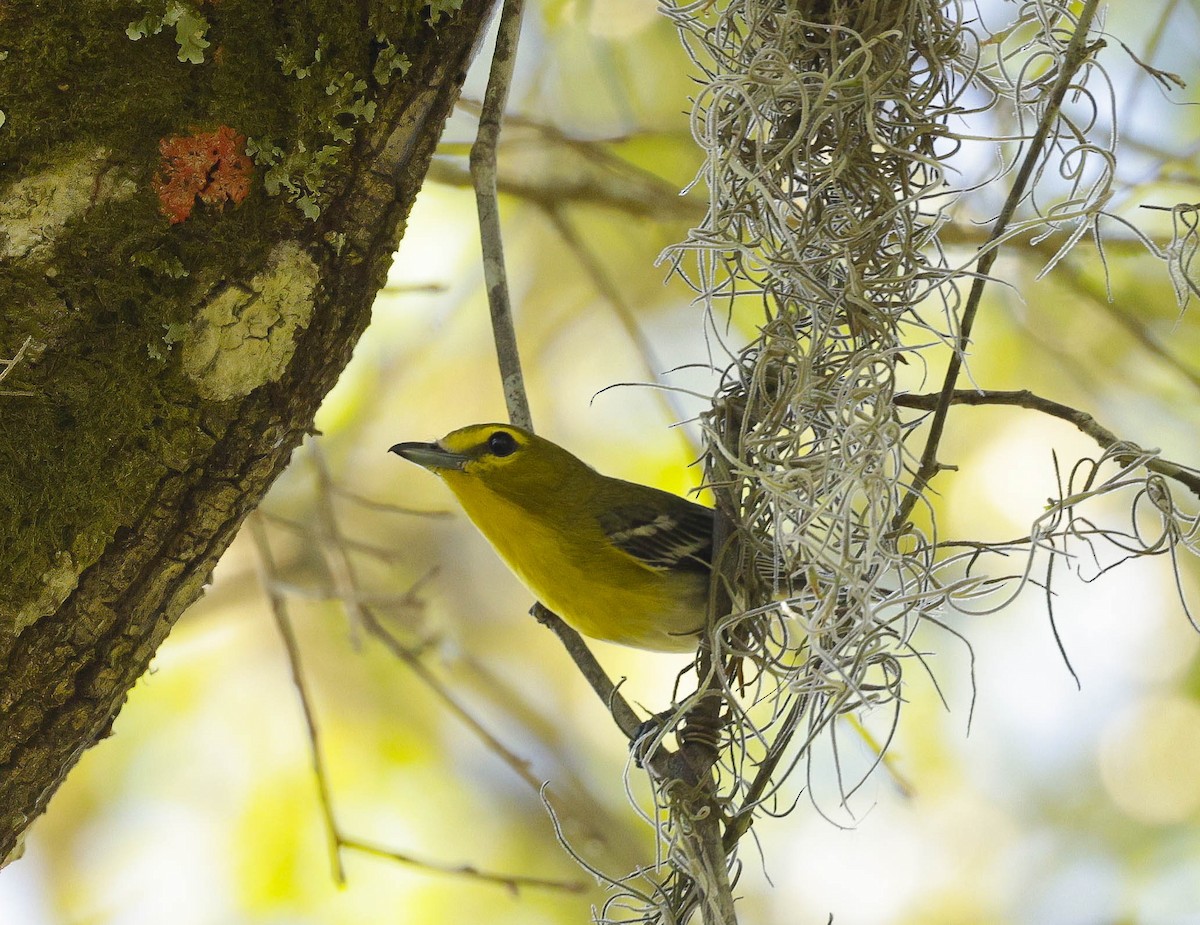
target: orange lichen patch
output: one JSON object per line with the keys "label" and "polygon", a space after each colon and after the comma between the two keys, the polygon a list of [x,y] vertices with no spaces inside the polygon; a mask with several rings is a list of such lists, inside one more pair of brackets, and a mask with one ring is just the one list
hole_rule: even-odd
{"label": "orange lichen patch", "polygon": [[162,210],[172,224],[189,218],[197,198],[208,205],[221,205],[227,200],[239,204],[249,192],[253,163],[245,153],[246,137],[228,126],[221,126],[213,132],[200,132],[185,136],[175,136],[162,139],[159,144],[164,164],[152,182]]}

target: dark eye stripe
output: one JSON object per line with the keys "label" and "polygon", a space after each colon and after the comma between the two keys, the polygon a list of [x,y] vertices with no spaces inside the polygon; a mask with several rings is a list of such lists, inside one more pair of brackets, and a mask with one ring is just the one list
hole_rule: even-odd
{"label": "dark eye stripe", "polygon": [[512,454],[517,448],[517,443],[513,436],[509,433],[504,431],[496,431],[489,437],[487,442],[488,450],[494,455],[498,457],[504,457]]}

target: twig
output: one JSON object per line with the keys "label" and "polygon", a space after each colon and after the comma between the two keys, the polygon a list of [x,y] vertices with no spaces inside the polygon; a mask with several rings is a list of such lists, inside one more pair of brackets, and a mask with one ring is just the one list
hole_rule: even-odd
{"label": "twig", "polygon": [[[536,792],[540,792],[544,783],[530,771],[528,761],[520,757],[496,738],[450,691],[425,664],[417,651],[401,642],[382,622],[368,602],[372,597],[360,590],[355,570],[345,550],[335,512],[329,501],[333,491],[331,479],[321,456],[314,456],[321,488],[322,512],[318,520],[322,552],[337,597],[347,609],[353,621],[380,640],[429,689],[493,752]],[[403,596],[415,599],[415,589],[423,583],[423,578]]]}
{"label": "twig", "polygon": [[[435,872],[459,875],[504,885],[515,891],[523,886],[579,892],[585,887],[579,883],[486,872],[469,865],[453,865],[421,859],[374,845],[346,836],[337,823],[327,771],[320,746],[320,739],[314,711],[304,678],[299,645],[288,614],[285,585],[278,580],[278,570],[267,539],[263,517],[257,512],[250,517],[250,526],[260,560],[259,575],[284,645],[306,723],[313,767],[317,781],[322,818],[328,841],[334,877],[338,885],[345,885],[346,879],[340,848],[351,848]],[[415,652],[403,644],[382,625],[368,606],[358,608],[365,629],[378,637],[395,654],[493,751],[539,794],[543,795],[544,784],[529,772],[527,762],[519,758],[486,730],[449,692],[421,661]]]}
{"label": "twig", "polygon": [[287,602],[276,583],[277,567],[270,549],[262,518],[256,513],[249,517],[250,528],[259,557],[261,581],[286,650],[294,684],[298,692],[308,732],[312,762],[318,786],[320,804],[335,881],[340,886],[345,884],[346,878],[340,848],[347,848],[376,855],[400,863],[417,866],[426,871],[461,876],[502,885],[517,893],[521,886],[581,893],[585,885],[577,881],[561,881],[483,871],[471,865],[452,865],[427,859],[421,859],[346,836],[337,824],[329,781],[320,746],[319,733],[312,704],[303,675],[299,645],[287,611]]}
{"label": "twig", "polygon": [[299,646],[288,614],[287,601],[277,584],[278,570],[268,540],[262,518],[257,512],[250,515],[249,524],[259,561],[259,578],[286,651],[294,685],[298,693],[308,733],[311,759],[318,787],[319,800],[335,882],[340,886],[345,884],[346,879],[339,848],[342,843],[334,814],[331,790],[321,750],[318,728],[302,670]]}
{"label": "twig", "polygon": [[424,870],[455,876],[460,876],[501,885],[516,893],[523,887],[578,893],[586,889],[586,884],[579,881],[565,881],[484,871],[469,864],[454,865],[427,859],[419,859],[411,855],[356,839],[344,838],[341,843],[346,848],[405,864],[417,866]]}
{"label": "twig", "polygon": [[640,723],[638,717],[578,634],[559,617],[539,602],[534,604],[530,611],[537,621],[551,630],[560,640],[596,694],[609,708],[617,725],[627,738],[632,739]]}
{"label": "twig", "polygon": [[[346,537],[344,541],[348,549],[390,564],[409,560],[402,550],[380,546]],[[313,531],[312,524],[260,509],[263,516],[270,524],[305,537],[311,537]],[[380,604],[385,594],[358,594],[359,600],[368,599]],[[308,597],[319,596],[309,591],[303,593]],[[389,592],[388,599],[396,599],[397,595]],[[320,597],[327,597],[331,595],[321,594]]]}
{"label": "twig", "polygon": [[1086,0],[1049,97],[1049,101],[1004,204],[982,249],[967,302],[962,317],[956,347],[949,360],[939,402],[935,409],[920,463],[911,488],[904,498],[893,521],[893,528],[899,528],[907,519],[929,481],[936,475],[940,467],[937,455],[953,393],[970,343],[970,334],[990,272],[999,254],[999,242],[1024,195],[1053,127],[1059,116],[1062,103],[1076,73],[1093,51],[1087,43],[1090,27],[1100,0]]}
{"label": "twig", "polygon": [[431,282],[429,283],[394,284],[388,284],[381,288],[380,292],[390,295],[405,294],[436,294],[446,292],[449,288],[445,283]]}
{"label": "twig", "polygon": [[1200,373],[1190,368],[1180,359],[1171,353],[1150,330],[1141,318],[1135,317],[1134,313],[1115,304],[1089,286],[1079,269],[1065,262],[1060,267],[1076,286],[1077,291],[1082,291],[1096,308],[1105,313],[1110,319],[1123,328],[1147,351],[1193,386],[1200,389]]}
{"label": "twig", "polygon": [[501,123],[511,81],[521,24],[523,0],[504,0],[488,83],[480,116],[477,137],[470,154],[470,166],[475,188],[483,254],[482,258],[495,344],[505,399],[512,423],[532,430],[532,420],[525,391],[507,284],[497,193],[496,155]]}
{"label": "twig", "polygon": [[280,591],[291,597],[319,601],[325,601],[342,603],[351,602],[356,608],[363,605],[387,606],[398,609],[419,609],[420,605],[411,589],[403,593],[348,590],[339,591],[332,588],[287,582],[280,580],[276,582]]}
{"label": "twig", "polygon": [[[1099,291],[1100,287],[1087,279],[1083,271],[1068,260],[1057,264],[1058,271],[1069,279],[1075,291],[1084,295],[1091,304],[1123,328],[1147,351],[1195,387],[1200,388],[1200,373],[1190,368],[1179,358],[1172,354],[1135,313],[1109,300],[1107,293]],[[950,223],[939,232],[939,239],[945,245],[982,247],[983,236],[980,229],[962,224]],[[1053,260],[1058,250],[1047,238],[1034,241],[1012,240],[1006,246],[1031,259]],[[1116,251],[1145,251],[1145,240],[1135,237],[1105,237],[1104,250],[1109,253]]]}
{"label": "twig", "polygon": [[353,641],[357,646],[359,634],[365,624],[357,574],[346,547],[333,505],[334,483],[320,447],[316,441],[312,441],[309,446],[317,479],[316,503],[319,546],[335,595],[346,610]]}
{"label": "twig", "polygon": [[[1103,427],[1088,413],[1037,395],[1027,390],[999,391],[956,390],[948,393],[909,394],[896,396],[895,402],[898,406],[927,410],[937,409],[942,403],[974,406],[991,405],[1009,405],[1035,410],[1070,423],[1105,449],[1121,446],[1129,446],[1131,451],[1114,456],[1119,463],[1127,464],[1142,457],[1135,446]],[[1200,497],[1200,471],[1155,456],[1143,462],[1148,470],[1179,482]]]}
{"label": "twig", "polygon": [[[532,428],[506,286],[496,194],[495,158],[501,118],[515,54],[519,25],[521,0],[505,0],[477,138],[469,159],[475,184],[484,254],[483,259],[497,353],[510,420],[521,427]],[[705,879],[700,903],[706,923],[736,923],[720,832],[720,816],[712,795],[711,760],[699,768],[682,759],[682,750],[669,759],[665,749],[660,749],[646,759],[654,778],[665,786],[685,852],[701,869]],[[637,727],[636,716],[591,654],[578,634],[543,606],[536,603],[533,613],[556,633],[583,674],[609,708],[620,729],[632,740]]]}
{"label": "twig", "polygon": [[415,509],[383,502],[363,496],[338,485],[333,485],[333,492],[339,496],[344,498],[365,509],[379,512],[404,514],[412,516],[434,518],[446,518],[451,516],[451,512],[447,510],[437,510]]}
{"label": "twig", "polygon": [[365,607],[362,611],[364,619],[364,627],[377,638],[419,678],[477,737],[536,792],[541,792],[544,782],[530,771],[530,762],[522,758],[502,743],[454,697],[449,690],[424,663],[416,653],[397,638],[377,617],[371,608]]}
{"label": "twig", "polygon": [[[565,208],[551,202],[543,208],[551,222],[591,279],[596,289],[609,304],[626,334],[637,349],[647,373],[660,387],[654,390],[669,417],[675,422],[686,420],[688,414],[675,399],[675,393],[664,383],[660,381],[663,366],[652,344],[641,329],[633,312],[610,274],[606,272],[593,251],[575,228]],[[701,451],[682,428],[677,428],[691,458],[697,457]]]}
{"label": "twig", "polygon": [[[32,336],[27,336],[15,355],[10,359],[0,360],[0,365],[4,367],[0,372],[0,384],[18,366],[33,342]],[[11,397],[31,397],[36,393],[25,390],[0,390],[0,396]]]}
{"label": "twig", "polygon": [[[543,207],[566,204],[602,207],[632,217],[652,219],[656,221],[701,221],[706,209],[695,197],[680,196],[678,187],[653,174],[610,153],[605,147],[611,140],[573,140],[551,129],[542,133],[548,142],[537,150],[552,159],[549,171],[528,177],[512,171],[497,173],[497,187],[500,192]],[[438,156],[432,161],[427,176],[432,183],[467,188],[473,185],[471,173],[456,162],[454,146],[442,144]],[[559,163],[563,158],[563,149],[585,163]],[[521,121],[509,113],[504,120],[509,125]]]}

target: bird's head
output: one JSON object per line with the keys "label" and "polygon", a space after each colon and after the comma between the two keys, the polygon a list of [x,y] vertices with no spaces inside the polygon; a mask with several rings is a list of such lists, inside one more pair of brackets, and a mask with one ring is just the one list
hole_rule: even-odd
{"label": "bird's head", "polygon": [[457,493],[474,488],[482,488],[520,503],[552,493],[580,469],[588,469],[584,463],[563,449],[521,428],[505,424],[492,423],[472,425],[455,430],[433,443],[412,442],[398,443],[389,450],[439,475]]}

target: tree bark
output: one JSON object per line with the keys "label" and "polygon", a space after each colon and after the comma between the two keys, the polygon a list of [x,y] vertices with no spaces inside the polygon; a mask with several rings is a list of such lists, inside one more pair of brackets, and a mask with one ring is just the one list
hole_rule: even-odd
{"label": "tree bark", "polygon": [[345,365],[361,333],[486,20],[490,0],[405,6],[392,0],[275,3],[162,0],[18,0],[0,6],[7,59],[0,66],[0,362],[0,415],[0,806],[0,858],[7,858],[83,751],[107,733],[124,699],[181,612],[198,597],[220,555],[311,427],[315,411]]}

